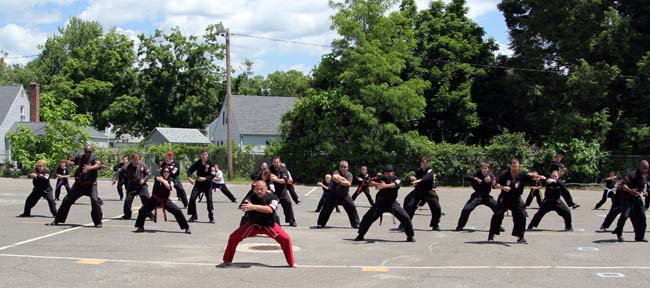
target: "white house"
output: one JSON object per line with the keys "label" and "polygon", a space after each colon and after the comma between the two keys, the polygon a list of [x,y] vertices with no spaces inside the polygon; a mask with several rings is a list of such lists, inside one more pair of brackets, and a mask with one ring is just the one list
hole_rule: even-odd
{"label": "white house", "polygon": [[[232,95],[232,135],[234,143],[241,148],[246,145],[250,145],[253,149],[253,153],[263,153],[267,145],[271,143],[279,140],[280,134],[279,128],[281,123],[282,116],[293,109],[295,102],[299,99],[295,97],[261,96],[248,96]],[[211,142],[219,146],[227,143],[227,123],[226,110],[227,104],[225,100],[217,119],[212,122],[208,125],[208,137]]]}
{"label": "white house", "polygon": [[13,85],[9,86],[0,86],[0,163],[4,163],[6,159],[10,159],[10,148],[6,146],[6,141],[5,136],[12,126],[17,122],[25,122],[30,121],[30,101],[22,85]]}

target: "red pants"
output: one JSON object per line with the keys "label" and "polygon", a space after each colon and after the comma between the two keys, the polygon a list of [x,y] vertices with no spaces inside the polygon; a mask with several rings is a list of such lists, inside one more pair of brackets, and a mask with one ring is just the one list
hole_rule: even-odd
{"label": "red pants", "polygon": [[223,259],[224,263],[231,263],[235,254],[237,245],[245,238],[252,237],[258,234],[264,234],[276,240],[280,244],[285,256],[287,262],[292,268],[295,264],[292,247],[292,241],[289,235],[276,223],[272,227],[253,224],[249,222],[241,226],[232,233],[229,238],[227,247],[224,254]]}

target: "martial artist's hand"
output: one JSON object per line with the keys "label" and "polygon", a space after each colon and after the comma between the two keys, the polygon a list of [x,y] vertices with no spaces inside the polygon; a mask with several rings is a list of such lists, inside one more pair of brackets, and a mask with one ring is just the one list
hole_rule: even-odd
{"label": "martial artist's hand", "polygon": [[484,181],[489,183],[493,181],[492,180],[490,176],[486,176],[484,180]]}
{"label": "martial artist's hand", "polygon": [[31,178],[37,178],[37,174],[35,173],[30,173],[29,176]]}
{"label": "martial artist's hand", "polygon": [[203,182],[207,179],[204,177],[197,177],[197,181],[199,182]]}
{"label": "martial artist's hand", "polygon": [[254,210],[254,207],[252,207],[256,205],[251,204],[249,200],[247,199],[245,199],[240,207],[241,210],[246,212]]}
{"label": "martial artist's hand", "polygon": [[144,179],[140,179],[138,183],[140,184],[138,185],[144,185],[145,182]]}
{"label": "martial artist's hand", "polygon": [[484,181],[479,178],[478,177],[474,177],[475,181],[479,184],[483,182]]}
{"label": "martial artist's hand", "polygon": [[194,179],[190,177],[188,177],[188,181],[189,181],[191,185],[194,185],[195,183]]}
{"label": "martial artist's hand", "polygon": [[91,165],[86,165],[88,164],[84,165],[83,169],[82,170],[83,172],[82,173],[84,174],[88,172],[89,170],[90,172]]}
{"label": "martial artist's hand", "polygon": [[509,186],[503,186],[501,189],[505,192],[509,192],[511,191],[511,187]]}
{"label": "martial artist's hand", "polygon": [[116,181],[115,179],[112,179],[111,184],[112,186],[115,185]]}

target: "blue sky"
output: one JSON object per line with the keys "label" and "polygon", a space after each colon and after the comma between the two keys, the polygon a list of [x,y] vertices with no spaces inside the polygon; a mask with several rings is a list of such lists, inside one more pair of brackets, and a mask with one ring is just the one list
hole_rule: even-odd
{"label": "blue sky", "polygon": [[[58,27],[63,27],[70,17],[76,16],[86,20],[100,21],[106,30],[114,27],[135,40],[138,34],[150,35],[155,29],[167,30],[177,26],[186,34],[201,35],[207,25],[222,21],[233,33],[317,44],[328,45],[337,34],[329,30],[330,17],[335,12],[329,8],[327,0],[169,0],[162,1],[143,0],[0,0],[0,50],[8,53],[6,62],[23,64],[32,59],[16,57],[39,54],[38,45],[43,44],[46,38],[56,33]],[[242,71],[244,58],[252,60],[254,73],[264,75],[279,70],[297,69],[307,73],[319,62],[322,55],[328,52],[328,48],[270,41],[238,36],[232,36],[232,59],[234,71]],[[468,0],[467,4],[470,17],[486,30],[486,37],[494,37],[501,45],[500,54],[511,54],[507,49],[507,31],[502,14],[495,8],[500,0]],[[429,1],[417,0],[418,7],[422,9],[428,6]]]}

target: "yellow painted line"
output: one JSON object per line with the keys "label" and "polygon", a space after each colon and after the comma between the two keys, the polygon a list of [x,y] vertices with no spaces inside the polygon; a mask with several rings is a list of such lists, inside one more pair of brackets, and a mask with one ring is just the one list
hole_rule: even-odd
{"label": "yellow painted line", "polygon": [[388,267],[376,266],[366,266],[361,268],[362,272],[389,272],[389,268]]}
{"label": "yellow painted line", "polygon": [[107,261],[104,260],[94,259],[82,259],[77,262],[78,264],[93,265],[98,265],[103,264]]}

